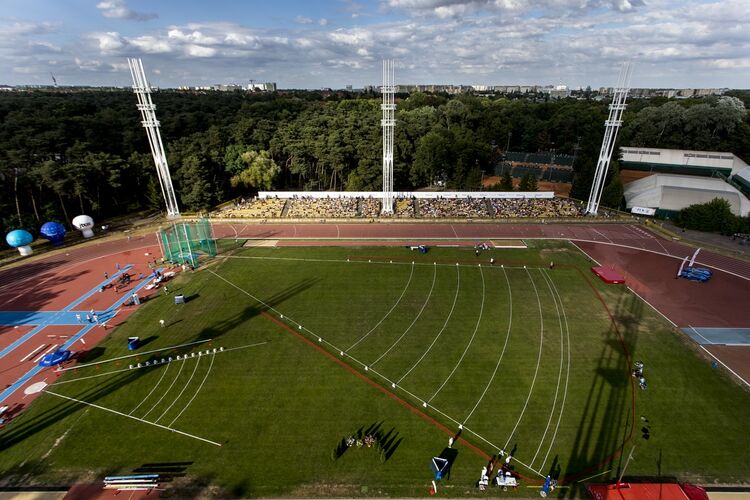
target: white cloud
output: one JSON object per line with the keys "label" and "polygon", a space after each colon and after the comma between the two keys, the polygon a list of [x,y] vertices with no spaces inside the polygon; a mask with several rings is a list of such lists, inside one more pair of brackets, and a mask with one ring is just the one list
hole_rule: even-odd
{"label": "white cloud", "polygon": [[[280,87],[328,87],[379,83],[381,73],[379,61],[387,57],[398,58],[397,81],[405,83],[524,84],[613,85],[618,65],[624,58],[635,61],[634,86],[746,86],[750,78],[750,9],[744,8],[746,0],[650,0],[646,3],[633,0],[379,0],[387,10],[376,14],[344,1],[333,28],[316,18],[290,29],[249,27],[230,21],[194,22],[151,29],[139,24],[136,29],[90,33],[81,40],[62,41],[59,24],[13,20],[0,24],[0,75],[12,75],[14,66],[30,68],[28,79],[44,81],[55,60],[55,74],[70,82],[84,70],[87,78],[112,84],[110,73],[129,56],[147,55],[146,66],[162,69],[159,86],[207,82],[242,82],[253,76],[279,82]],[[355,25],[348,21],[349,13],[362,13]],[[98,73],[92,70],[100,62]]]}
{"label": "white cloud", "polygon": [[101,12],[103,16],[111,18],[139,21],[145,21],[157,18],[159,16],[155,13],[150,13],[136,12],[128,7],[125,0],[104,0],[95,5]]}
{"label": "white cloud", "polygon": [[95,40],[101,53],[105,54],[113,52],[124,47],[126,43],[123,37],[118,32],[105,32],[103,33],[92,33],[89,37]]}
{"label": "white cloud", "polygon": [[313,22],[311,18],[299,15],[294,19],[296,23],[305,25],[314,23]]}
{"label": "white cloud", "polygon": [[206,57],[210,57],[214,56],[218,52],[214,48],[191,44],[185,47],[186,54],[190,56],[203,58]]}
{"label": "white cloud", "polygon": [[318,21],[319,26],[325,27],[326,26],[329,24],[329,20],[325,18],[320,18]]}

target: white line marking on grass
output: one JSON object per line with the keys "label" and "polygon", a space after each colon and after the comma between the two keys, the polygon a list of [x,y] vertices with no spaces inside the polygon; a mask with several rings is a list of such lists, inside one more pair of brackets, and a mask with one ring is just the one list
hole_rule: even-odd
{"label": "white line marking on grass", "polygon": [[485,282],[483,274],[482,267],[479,267],[480,274],[482,285],[482,297],[479,315],[472,335],[461,356],[451,372],[435,392],[427,401],[427,404],[431,402],[445,386],[452,377],[462,362],[472,343],[478,330],[479,325],[482,319],[485,299]]}
{"label": "white line marking on grass", "polygon": [[193,378],[196,372],[202,358],[202,356],[198,356],[196,360],[196,365],[195,363],[194,369],[189,378],[178,395],[173,401],[155,421],[158,422],[174,405],[180,398],[189,385]]}
{"label": "white line marking on grass", "polygon": [[144,419],[157,407],[166,396],[172,388],[176,382],[180,375],[185,365],[186,357],[181,360],[180,368],[177,374],[170,385],[155,404],[143,416]]}
{"label": "white line marking on grass", "polygon": [[127,371],[130,371],[130,367],[116,370],[89,376],[81,377],[70,380],[59,381],[49,385],[51,386],[56,386],[89,379],[96,378],[104,376],[111,375]]}
{"label": "white line marking on grass", "polygon": [[414,268],[414,263],[412,263],[411,271],[408,279],[406,284],[403,289],[399,297],[390,309],[381,319],[375,326],[362,336],[348,348],[343,352],[347,352],[356,346],[365,339],[386,320],[400,302],[405,294],[409,286],[413,276]]}
{"label": "white line marking on grass", "polygon": [[566,401],[569,384],[569,380],[571,365],[571,353],[570,332],[567,317],[562,299],[554,282],[545,269],[544,273],[546,277],[552,285],[553,290],[562,311],[565,327],[567,343],[568,347],[567,352],[567,361],[566,378],[564,388],[563,398],[555,429],[548,449],[541,466],[539,467],[540,471],[544,469],[546,462],[555,442],[564,410]]}
{"label": "white line marking on grass", "polygon": [[105,360],[86,364],[75,365],[61,369],[61,372],[69,370],[89,367],[101,364],[138,356],[142,356],[167,350],[180,348],[211,341],[213,339],[207,339],[168,347],[127,355]]}
{"label": "white line marking on grass", "polygon": [[168,363],[163,371],[161,376],[157,382],[151,390],[142,400],[137,406],[130,411],[128,415],[132,415],[156,390],[159,386],[164,378],[172,362]]}
{"label": "white line marking on grass", "polygon": [[125,414],[115,410],[91,403],[66,396],[49,391],[45,391],[46,393],[81,404],[89,406],[141,422],[148,424],[176,433],[198,440],[217,446],[221,447],[221,444],[204,438],[171,428],[157,423],[144,420],[140,418]]}
{"label": "white line marking on grass", "polygon": [[192,397],[185,406],[175,418],[169,423],[170,428],[179,418],[190,405],[197,396],[201,390],[207,379],[211,371],[215,358],[216,354],[214,353],[211,360],[209,367],[205,375],[198,388]]}
{"label": "white line marking on grass", "polygon": [[560,346],[561,350],[560,355],[560,362],[556,389],[553,401],[553,405],[549,415],[548,422],[537,449],[530,463],[531,463],[532,467],[540,451],[550,427],[557,403],[558,396],[562,377],[565,350],[563,321],[559,305],[558,304],[557,299],[551,286],[548,277],[543,270],[539,270],[549,290],[554,302],[557,313],[560,332]]}
{"label": "white line marking on grass", "polygon": [[627,286],[628,290],[629,290],[641,300],[651,307],[653,310],[659,314],[670,323],[673,327],[677,328],[677,324],[675,323],[660,311],[653,305],[639,294],[633,289],[631,287]]}
{"label": "white line marking on grass", "polygon": [[738,374],[712,353],[706,349],[702,344],[696,344],[725,368],[741,381],[749,387],[750,387],[750,383]]}
{"label": "white line marking on grass", "polygon": [[453,303],[448,315],[441,329],[433,340],[432,342],[421,356],[407,372],[402,375],[396,382],[397,385],[414,370],[423,360],[435,344],[445,329],[452,316],[456,304],[460,289],[460,270],[459,266],[453,266],[456,267],[457,277],[457,283]]}
{"label": "white line marking on grass", "polygon": [[593,475],[583,479],[576,481],[577,482],[581,484],[582,484],[589,480],[599,476],[603,475],[612,471],[612,469],[610,469]]}
{"label": "white line marking on grass", "polygon": [[508,437],[503,449],[507,448],[525,413],[528,404],[533,392],[534,387],[537,377],[542,353],[543,343],[544,323],[542,311],[541,302],[537,288],[529,271],[526,270],[536,295],[537,299],[540,318],[540,343],[538,357],[533,379],[524,405],[513,429]]}
{"label": "white line marking on grass", "polygon": [[[49,385],[50,387],[89,379],[104,376],[111,375],[127,371],[131,371],[133,369],[139,369],[154,368],[161,365],[152,365],[148,366],[142,366],[139,368],[125,368],[111,371],[89,376],[81,377],[70,380],[59,381]],[[268,343],[268,340],[263,342],[224,349],[216,352],[216,354],[225,353],[230,351],[263,345]],[[183,359],[170,362],[169,363],[181,361]]]}
{"label": "white line marking on grass", "polygon": [[421,316],[424,310],[429,302],[434,289],[434,286],[436,281],[437,267],[433,266],[434,268],[432,284],[427,296],[420,310],[406,330],[402,334],[393,344],[374,361],[369,366],[373,366],[377,363],[384,357],[404,338]]}
{"label": "white line marking on grass", "polygon": [[485,387],[481,395],[472,409],[464,419],[462,425],[465,425],[482,401],[493,381],[497,373],[499,368],[508,344],[511,332],[512,324],[513,303],[512,298],[512,291],[506,269],[502,268],[505,278],[508,290],[509,303],[508,324],[506,336],[504,344],[494,370]]}

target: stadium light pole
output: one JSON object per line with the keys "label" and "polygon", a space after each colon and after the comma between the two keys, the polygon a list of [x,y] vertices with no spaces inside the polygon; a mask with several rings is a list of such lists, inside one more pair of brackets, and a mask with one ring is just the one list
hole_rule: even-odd
{"label": "stadium light pole", "polygon": [[609,167],[619,129],[622,123],[622,114],[626,107],[626,103],[632,72],[632,65],[628,62],[622,64],[617,85],[614,91],[612,102],[609,107],[609,116],[605,123],[605,131],[594,177],[586,208],[586,215],[597,215],[606,177]]}
{"label": "stadium light pole", "polygon": [[383,83],[381,90],[383,100],[381,105],[382,115],[381,124],[383,132],[383,156],[382,160],[383,176],[383,188],[381,213],[389,215],[393,213],[394,194],[393,193],[393,162],[394,140],[395,116],[396,105],[395,102],[395,60],[384,60],[382,73],[383,79]]}
{"label": "stadium light pole", "polygon": [[159,122],[156,118],[155,111],[156,107],[151,100],[151,88],[147,80],[141,59],[135,58],[127,58],[133,82],[133,91],[137,96],[138,102],[137,107],[141,113],[143,126],[146,130],[151,151],[154,160],[161,189],[165,202],[168,218],[175,218],[180,216],[179,209],[160,133]]}

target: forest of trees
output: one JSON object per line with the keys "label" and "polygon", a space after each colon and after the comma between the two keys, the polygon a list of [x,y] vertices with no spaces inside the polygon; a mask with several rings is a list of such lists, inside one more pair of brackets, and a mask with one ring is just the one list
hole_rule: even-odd
{"label": "forest of trees", "polygon": [[[161,131],[181,209],[189,211],[204,210],[229,199],[261,189],[326,190],[377,190],[381,188],[380,96],[374,94],[268,93],[221,92],[195,93],[164,91],[154,94]],[[5,92],[0,97],[0,217],[2,232],[19,227],[35,231],[43,221],[58,220],[67,224],[76,215],[87,212],[98,220],[140,210],[159,210],[163,204],[146,138],[132,92],[30,92]],[[394,175],[396,190],[419,189],[441,179],[449,189],[479,190],[482,174],[491,174],[507,145],[513,151],[555,150],[560,153],[577,154],[572,197],[587,198],[608,111],[606,102],[570,99],[542,102],[526,99],[487,98],[468,95],[453,96],[416,93],[398,97]],[[745,107],[750,93],[737,92],[730,96],[672,102],[664,99],[631,101],[626,112],[618,143],[626,145],[728,151],[750,161],[750,120]],[[622,197],[622,186],[614,160],[602,203],[617,207]]]}

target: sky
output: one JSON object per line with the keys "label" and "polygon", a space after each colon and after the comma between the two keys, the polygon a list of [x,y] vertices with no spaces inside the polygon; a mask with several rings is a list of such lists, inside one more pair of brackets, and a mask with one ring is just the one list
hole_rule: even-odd
{"label": "sky", "polygon": [[241,0],[0,0],[0,84],[52,84],[52,73],[60,85],[132,85],[126,58],[141,57],[151,85],[168,87],[275,81],[280,89],[361,87],[380,84],[383,58],[396,60],[396,84],[508,85],[513,84],[565,84],[572,88],[614,86],[622,61],[634,63],[632,87],[673,87],[750,88],[750,0]]}

